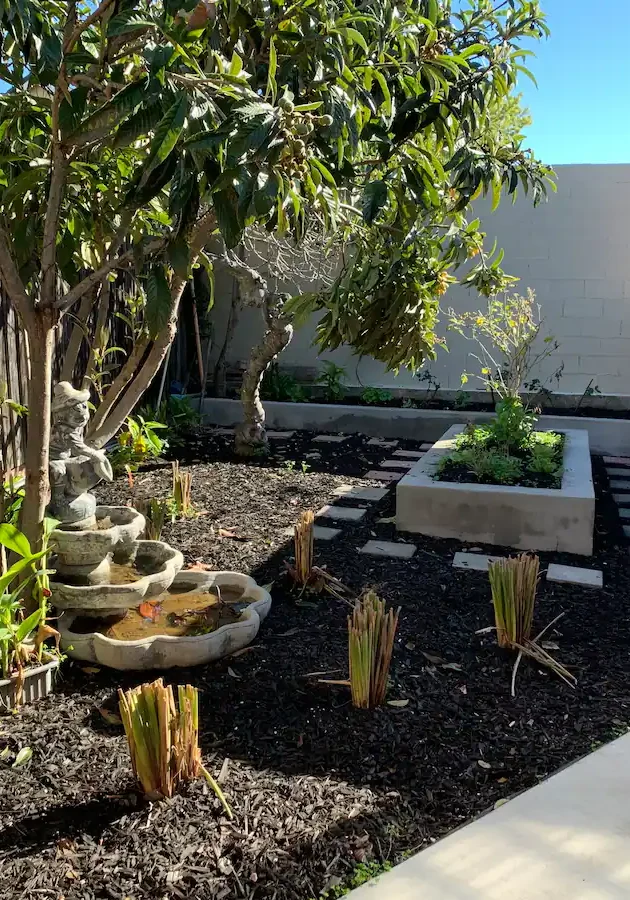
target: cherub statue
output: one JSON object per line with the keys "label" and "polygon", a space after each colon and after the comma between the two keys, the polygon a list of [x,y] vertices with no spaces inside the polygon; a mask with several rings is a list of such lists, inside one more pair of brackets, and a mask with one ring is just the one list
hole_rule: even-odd
{"label": "cherub statue", "polygon": [[84,440],[84,434],[89,418],[88,401],[90,392],[75,390],[69,382],[60,382],[54,387],[52,409],[52,426],[50,446],[50,463],[51,501],[49,507],[50,514],[60,520],[64,526],[79,529],[87,529],[95,526],[96,499],[88,491],[102,480],[113,481],[112,469],[104,451],[88,446]]}

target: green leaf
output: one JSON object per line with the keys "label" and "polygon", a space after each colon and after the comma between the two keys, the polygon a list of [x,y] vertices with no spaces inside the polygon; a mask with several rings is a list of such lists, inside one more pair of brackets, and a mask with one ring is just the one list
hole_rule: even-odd
{"label": "green leaf", "polygon": [[265,94],[265,99],[271,98],[271,102],[275,104],[277,93],[277,84],[275,79],[277,68],[277,55],[275,45],[275,38],[272,37],[269,44],[269,58],[267,84]]}
{"label": "green leaf", "polygon": [[143,28],[153,27],[156,23],[132,10],[127,10],[116,15],[111,18],[107,27],[107,35],[111,37],[127,33],[127,32]]}
{"label": "green leaf", "polygon": [[368,55],[368,46],[362,34],[356,29],[347,27],[345,28],[340,28],[339,31],[346,39],[352,43],[359,45],[364,52]]}
{"label": "green leaf", "polygon": [[174,148],[182,132],[188,110],[188,96],[186,92],[181,91],[174,102],[164,115],[157,127],[151,144],[149,156],[145,164],[145,174],[149,173],[154,167],[164,162]]}
{"label": "green leaf", "polygon": [[16,631],[15,639],[17,643],[23,642],[28,636],[38,625],[42,616],[42,609],[38,609],[21,622]]}
{"label": "green leaf", "polygon": [[151,337],[155,339],[168,324],[172,310],[172,299],[169,285],[163,265],[156,264],[152,266],[146,280],[146,292],[147,300],[145,308],[145,320]]}
{"label": "green leaf", "polygon": [[16,553],[22,557],[31,557],[31,547],[29,542],[25,535],[17,528],[13,525],[6,523],[0,525],[0,544],[9,550]]}
{"label": "green leaf", "polygon": [[223,190],[213,193],[213,200],[214,208],[219,228],[228,249],[232,249],[240,242],[242,234],[242,228],[238,218],[237,209],[238,198],[235,189],[231,187]]}
{"label": "green leaf", "polygon": [[178,236],[171,241],[167,247],[167,255],[170,263],[177,276],[183,279],[187,279],[189,274],[190,258],[190,252],[188,242],[184,237]]}
{"label": "green leaf", "polygon": [[31,748],[27,746],[20,749],[12,765],[12,768],[17,768],[25,764],[32,758],[33,752]]}
{"label": "green leaf", "polygon": [[426,6],[427,8],[427,17],[434,26],[437,22],[439,13],[439,9],[437,0],[427,0]]}
{"label": "green leaf", "polygon": [[364,221],[368,224],[372,224],[387,200],[388,193],[386,183],[381,180],[376,180],[368,183],[365,187],[363,192],[362,211]]}

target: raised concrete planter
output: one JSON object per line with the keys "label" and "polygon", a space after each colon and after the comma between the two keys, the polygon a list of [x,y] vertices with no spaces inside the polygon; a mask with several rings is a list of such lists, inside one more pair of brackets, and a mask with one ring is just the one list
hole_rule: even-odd
{"label": "raised concrete planter", "polygon": [[[397,438],[435,442],[450,425],[472,422],[478,424],[491,421],[493,414],[486,412],[475,412],[452,410],[433,410],[350,406],[329,404],[264,401],[268,427],[276,429],[296,429],[345,433],[360,433],[373,437],[393,439]],[[630,455],[630,420],[563,416],[540,416],[539,428],[543,430],[584,430],[588,433],[591,452],[611,456]],[[242,421],[242,408],[239,400],[205,398],[202,405],[203,421],[225,427],[232,426]],[[198,406],[198,398],[190,397],[193,405]]]}
{"label": "raised concrete planter", "polygon": [[202,572],[189,570],[180,572],[173,581],[172,588],[180,592],[197,593],[210,590],[213,586],[234,585],[242,587],[249,603],[238,621],[225,625],[208,634],[185,636],[157,635],[134,641],[120,641],[96,632],[84,634],[72,632],[72,623],[81,610],[67,612],[59,621],[62,649],[74,658],[95,663],[119,670],[145,670],[184,667],[208,663],[226,656],[250,644],[256,637],[262,622],[270,611],[272,600],[269,592],[249,576],[234,572]]}
{"label": "raised concrete planter", "polygon": [[523,550],[554,550],[591,556],[595,505],[588,437],[588,432],[562,428],[565,435],[564,472],[560,490],[496,485],[454,483],[435,480],[434,476],[440,459],[453,450],[456,438],[464,429],[464,425],[453,425],[397,485],[396,524],[398,530],[448,538],[512,547]]}

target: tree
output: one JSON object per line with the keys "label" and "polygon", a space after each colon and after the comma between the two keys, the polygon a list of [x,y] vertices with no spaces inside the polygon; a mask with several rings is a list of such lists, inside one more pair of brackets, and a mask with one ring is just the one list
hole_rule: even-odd
{"label": "tree", "polygon": [[[299,0],[292,4],[254,0],[102,0],[99,4],[69,0],[0,1],[0,78],[10,86],[0,98],[0,282],[19,314],[30,345],[29,418],[23,527],[35,547],[47,499],[49,420],[54,335],[62,315],[84,316],[95,303],[106,319],[109,278],[127,270],[136,280],[144,296],[134,348],[104,395],[92,424],[92,439],[100,445],[117,431],[159,369],[175,333],[180,300],[193,264],[213,265],[203,248],[219,232],[228,252],[238,246],[247,227],[263,226],[281,238],[291,235],[299,242],[314,222],[324,238],[332,232],[353,238],[354,270],[361,250],[373,246],[382,257],[376,280],[392,287],[391,247],[406,234],[397,255],[422,286],[412,331],[420,352],[431,352],[430,327],[435,291],[446,283],[448,267],[482,245],[478,223],[466,223],[463,212],[476,192],[491,185],[514,192],[519,182],[541,196],[548,170],[513,147],[492,154],[473,139],[490,98],[508,93],[521,66],[520,37],[545,33],[537,2],[477,0],[458,18],[436,0]],[[329,342],[348,339],[361,348],[356,327],[333,316],[324,327]],[[271,304],[259,287],[254,302],[266,309],[272,333],[278,318],[295,315],[283,298]],[[499,280],[498,264],[487,265],[482,254],[486,282]],[[100,333],[92,350],[96,362],[107,351]]]}

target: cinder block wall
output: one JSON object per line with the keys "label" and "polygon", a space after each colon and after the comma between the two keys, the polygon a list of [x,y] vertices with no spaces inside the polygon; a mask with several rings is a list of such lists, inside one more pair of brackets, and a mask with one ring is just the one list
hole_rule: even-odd
{"label": "cinder block wall", "polygon": [[[518,288],[524,290],[528,286],[535,289],[548,330],[560,343],[559,349],[534,375],[543,380],[565,362],[561,382],[550,384],[555,392],[581,394],[591,381],[605,394],[630,396],[630,165],[574,165],[557,167],[558,191],[535,210],[527,198],[521,196],[514,205],[506,198],[493,214],[486,202],[478,204],[477,213],[481,216],[490,247],[495,237],[505,250],[504,269],[521,279]],[[311,372],[329,357],[347,369],[347,383],[395,388],[422,387],[407,371],[395,376],[370,358],[357,359],[348,347],[320,357],[312,346],[313,324],[298,330],[293,341],[282,357],[282,365]],[[449,353],[441,350],[429,369],[443,389],[459,390],[462,371],[474,372],[478,365],[470,355],[475,346],[455,334],[447,334]],[[249,348],[261,334],[262,322],[258,312],[244,311],[232,345],[228,360],[235,365],[247,358]],[[477,309],[485,301],[475,293],[455,287],[443,299],[443,309],[451,306],[459,311]],[[217,346],[225,326],[230,283],[224,279],[218,284],[216,318]],[[309,289],[309,284],[297,285],[293,289]],[[472,378],[466,390],[475,386]]]}

